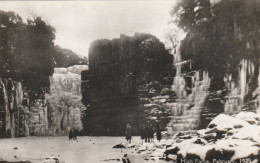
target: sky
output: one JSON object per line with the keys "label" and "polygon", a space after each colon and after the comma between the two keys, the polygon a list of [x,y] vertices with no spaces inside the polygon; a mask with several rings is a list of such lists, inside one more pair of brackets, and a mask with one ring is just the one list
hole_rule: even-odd
{"label": "sky", "polygon": [[157,37],[163,42],[165,41],[164,35],[169,25],[170,17],[170,11],[176,0],[158,0],[150,1],[146,0],[140,1],[136,0],[132,1],[122,0],[116,0],[112,1],[108,0],[106,1],[0,1],[0,10],[7,11],[13,11],[17,13],[26,21],[27,18],[31,18],[34,16],[39,16],[49,24],[53,26],[56,30],[56,35],[55,44],[61,46],[61,47],[70,49],[77,53],[77,54],[87,56],[90,43],[95,40],[104,38],[109,39],[118,38],[122,34],[132,36],[135,32],[144,33],[149,33]]}

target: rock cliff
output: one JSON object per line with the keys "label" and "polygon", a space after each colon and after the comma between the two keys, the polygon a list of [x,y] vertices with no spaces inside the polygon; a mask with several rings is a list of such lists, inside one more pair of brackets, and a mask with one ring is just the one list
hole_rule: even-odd
{"label": "rock cliff", "polygon": [[132,37],[122,35],[118,38],[111,40],[97,40],[92,43],[89,50],[89,71],[82,71],[82,88],[83,102],[87,107],[88,109],[85,113],[85,122],[84,126],[88,133],[88,134],[101,135],[124,135],[125,127],[128,122],[133,126],[133,130],[135,134],[138,134],[142,125],[147,121],[150,115],[151,107],[150,105],[151,101],[155,101],[153,98],[161,95],[163,89],[169,89],[172,81],[172,56],[165,50],[164,46],[158,39],[151,35],[147,34],[136,34]]}
{"label": "rock cliff", "polygon": [[181,1],[173,8],[172,12],[173,22],[177,23],[176,25],[186,32],[185,38],[181,41],[179,51],[177,56],[174,60],[177,71],[174,81],[172,89],[177,95],[175,102],[168,104],[172,111],[172,118],[168,126],[168,131],[171,133],[175,131],[188,131],[201,128],[206,128],[210,121],[220,113],[232,115],[242,111],[248,111],[259,112],[259,52],[260,48],[259,33],[259,22],[256,15],[259,15],[259,1],[255,0],[249,2],[241,0],[234,1],[230,0],[222,1],[211,1],[200,0],[196,1]]}
{"label": "rock cliff", "polygon": [[14,81],[10,79],[0,79],[0,137],[17,137],[33,135],[41,136],[50,135],[62,135],[67,134],[70,128],[74,128],[79,131],[82,129],[81,114],[85,107],[81,102],[81,81],[80,76],[81,70],[86,70],[88,66],[80,65],[76,65],[66,68],[55,68],[54,73],[50,80],[51,85],[50,90],[50,94],[46,94],[44,99],[31,100],[28,95],[28,94],[23,88],[21,82]]}
{"label": "rock cliff", "polygon": [[28,108],[22,105],[23,101],[23,91],[21,83],[10,80],[0,78],[0,131],[0,137],[10,137],[25,136],[29,135],[29,131],[27,123],[27,114]]}

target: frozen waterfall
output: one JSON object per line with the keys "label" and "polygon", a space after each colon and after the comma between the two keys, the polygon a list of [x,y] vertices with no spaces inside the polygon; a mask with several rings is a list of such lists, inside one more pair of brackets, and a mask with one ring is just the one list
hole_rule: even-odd
{"label": "frozen waterfall", "polygon": [[[208,94],[208,90],[210,83],[210,79],[207,71],[203,70],[189,73],[182,73],[182,67],[187,64],[191,65],[190,61],[182,61],[179,46],[177,48],[177,52],[174,56],[174,64],[176,68],[176,75],[173,82],[172,89],[176,94],[177,98],[174,103],[170,103],[166,104],[171,108],[172,113],[172,117],[170,121],[167,126],[168,133],[173,133],[176,131],[190,131],[199,129],[200,125],[200,112],[204,104],[206,98]],[[188,86],[186,79],[189,78],[191,83]]]}
{"label": "frozen waterfall", "polygon": [[83,65],[75,65],[67,68],[55,68],[53,76],[51,78],[50,94],[46,96],[48,102],[49,112],[49,133],[56,135],[56,134],[60,135],[61,134],[66,134],[70,128],[74,128],[78,130],[82,130],[81,116],[81,112],[84,108],[84,106],[81,102],[82,97],[81,94],[81,70],[87,70],[89,66]]}

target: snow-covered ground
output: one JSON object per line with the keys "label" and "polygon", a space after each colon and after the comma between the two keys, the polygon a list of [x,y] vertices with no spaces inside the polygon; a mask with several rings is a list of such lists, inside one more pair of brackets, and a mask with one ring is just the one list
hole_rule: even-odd
{"label": "snow-covered ground", "polygon": [[[239,114],[230,116],[229,115],[221,114],[214,118],[210,123],[206,129],[199,130],[195,133],[177,133],[167,140],[163,139],[161,142],[155,141],[151,143],[142,143],[139,137],[134,137],[131,144],[127,144],[124,137],[78,137],[78,141],[69,141],[67,137],[31,137],[7,139],[0,139],[0,160],[13,161],[24,160],[28,160],[34,163],[42,162],[46,158],[53,157],[57,158],[64,163],[102,163],[106,162],[110,163],[122,162],[121,160],[124,154],[128,154],[131,163],[166,163],[165,159],[175,162],[184,162],[181,160],[185,160],[195,162],[214,162],[214,160],[219,160],[219,162],[242,162],[259,163],[260,157],[260,115],[250,112],[240,112]],[[115,146],[128,148],[111,148]]]}
{"label": "snow-covered ground", "polygon": [[[45,158],[54,157],[58,158],[61,162],[70,163],[115,163],[122,162],[122,156],[127,153],[132,163],[143,163],[156,162],[151,160],[146,162],[144,159],[144,155],[134,153],[135,149],[133,148],[111,148],[117,144],[125,141],[124,137],[89,137],[85,136],[83,137],[78,137],[78,141],[69,141],[67,137],[32,137],[16,138],[0,139],[0,160],[10,161],[14,161],[29,160],[36,163],[42,162]],[[137,144],[141,142],[140,137],[133,137],[133,143]],[[161,160],[155,163],[161,163],[166,162]],[[116,160],[111,159],[120,159],[120,161]],[[16,147],[18,149],[13,149]]]}

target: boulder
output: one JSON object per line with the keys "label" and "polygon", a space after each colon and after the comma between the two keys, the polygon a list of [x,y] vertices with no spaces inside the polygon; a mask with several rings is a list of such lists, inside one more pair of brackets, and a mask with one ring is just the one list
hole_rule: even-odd
{"label": "boulder", "polygon": [[231,160],[232,156],[234,155],[235,151],[222,149],[223,150],[217,150],[214,148],[210,150],[206,153],[206,155],[205,160],[209,160],[209,161],[213,162],[213,160],[224,160],[228,161]]}
{"label": "boulder", "polygon": [[238,113],[235,117],[235,118],[243,120],[249,123],[250,124],[258,124],[259,126],[260,122],[260,116],[252,112],[242,112]]}
{"label": "boulder", "polygon": [[252,125],[248,126],[242,128],[232,135],[232,139],[245,140],[250,140],[257,143],[260,147],[260,126]]}
{"label": "boulder", "polygon": [[195,154],[188,153],[186,156],[181,155],[183,154],[178,154],[177,157],[177,162],[198,162],[195,160],[201,160],[200,156]]}
{"label": "boulder", "polygon": [[114,145],[113,148],[126,148],[126,146],[122,143],[116,145]]}
{"label": "boulder", "polygon": [[226,132],[230,129],[224,128],[216,127],[214,128],[209,129],[204,133],[207,134],[212,134],[216,135],[214,136],[216,139],[220,139],[223,138],[225,133],[228,133]]}
{"label": "boulder", "polygon": [[243,120],[230,116],[224,114],[220,114],[211,121],[208,126],[209,129],[215,128],[219,131],[227,131],[231,129],[237,128],[241,128],[245,126],[249,126],[250,124],[247,122]]}
{"label": "boulder", "polygon": [[215,133],[209,133],[211,134],[206,134],[201,137],[202,138],[208,141],[212,141],[217,139],[217,134]]}
{"label": "boulder", "polygon": [[166,156],[171,155],[169,154],[173,155],[177,155],[177,154],[180,149],[179,150],[178,146],[173,146],[168,148],[167,148],[165,152],[164,152]]}

